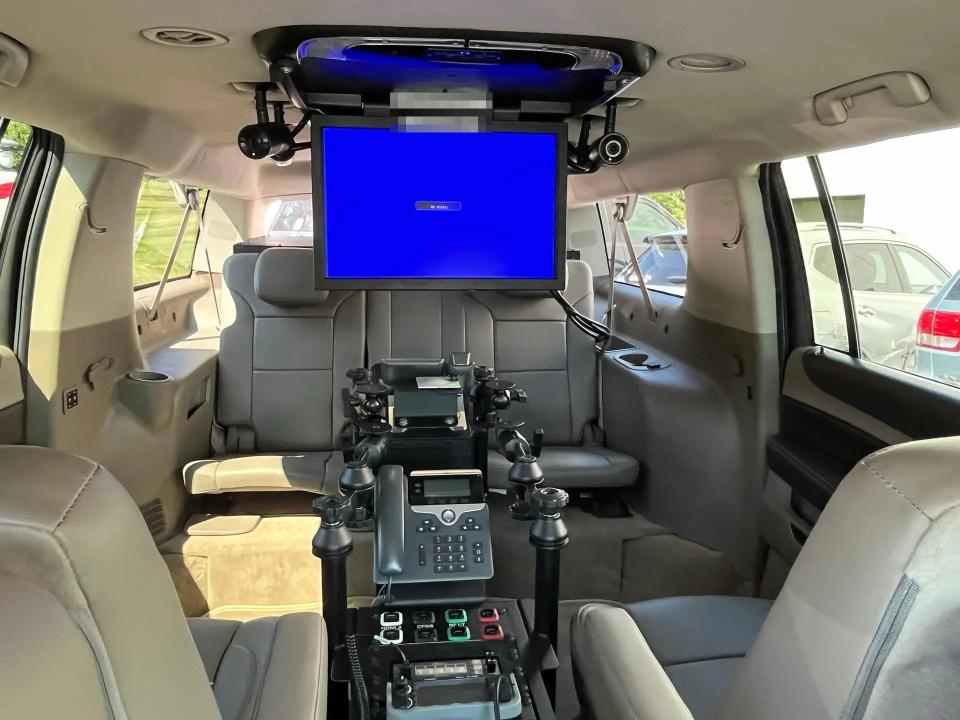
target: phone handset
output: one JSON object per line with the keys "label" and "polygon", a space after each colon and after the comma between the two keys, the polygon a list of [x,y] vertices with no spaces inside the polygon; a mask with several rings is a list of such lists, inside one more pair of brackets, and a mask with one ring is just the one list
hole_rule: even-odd
{"label": "phone handset", "polygon": [[404,540],[404,525],[406,512],[407,490],[402,466],[394,465],[385,465],[380,468],[376,490],[375,504],[377,517],[375,537],[375,558],[377,570],[383,576],[396,576],[403,573],[405,549]]}

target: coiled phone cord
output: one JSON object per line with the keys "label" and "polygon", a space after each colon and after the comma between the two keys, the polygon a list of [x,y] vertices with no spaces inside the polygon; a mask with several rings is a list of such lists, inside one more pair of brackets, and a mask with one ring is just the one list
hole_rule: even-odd
{"label": "coiled phone cord", "polygon": [[360,720],[370,720],[369,698],[361,666],[357,643],[356,635],[349,635],[345,638],[351,669],[352,678],[360,711]]}

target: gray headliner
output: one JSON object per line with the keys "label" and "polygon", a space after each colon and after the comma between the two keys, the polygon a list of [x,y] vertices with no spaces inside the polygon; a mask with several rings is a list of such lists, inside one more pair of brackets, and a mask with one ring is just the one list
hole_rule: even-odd
{"label": "gray headliner", "polygon": [[[960,4],[922,0],[915,2],[810,0],[800,3],[741,0],[731,3],[673,0],[639,5],[616,0],[490,0],[484,3],[425,2],[384,4],[361,0],[292,0],[239,6],[226,0],[146,2],[36,0],[4,6],[1,29],[32,49],[32,63],[20,88],[0,87],[0,112],[63,133],[72,149],[131,160],[159,174],[189,180],[238,196],[260,197],[307,189],[309,180],[305,161],[286,169],[244,160],[234,148],[235,131],[251,117],[250,100],[229,87],[231,81],[264,79],[266,71],[249,38],[260,29],[287,24],[363,24],[477,28],[604,35],[642,40],[657,49],[658,59],[640,87],[645,102],[622,115],[622,127],[634,145],[629,164],[570,183],[573,200],[613,196],[627,189],[652,190],[748,172],[758,162],[960,123],[960,56],[955,52]],[[896,109],[878,93],[858,100],[846,125],[826,129],[813,119],[811,96],[831,87],[876,73],[900,69],[919,72],[932,88],[933,100],[921,108]],[[224,32],[232,41],[219,48],[177,49],[153,45],[138,36],[141,28],[174,24]],[[681,73],[666,67],[667,57],[692,51],[719,51],[742,57],[748,65],[741,72],[712,75]]]}

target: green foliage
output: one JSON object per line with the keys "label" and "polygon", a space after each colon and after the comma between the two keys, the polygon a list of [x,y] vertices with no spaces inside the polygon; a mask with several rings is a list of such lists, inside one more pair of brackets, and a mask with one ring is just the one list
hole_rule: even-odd
{"label": "green foliage", "polygon": [[26,124],[11,120],[7,126],[3,136],[3,140],[13,140],[15,147],[13,151],[14,157],[14,162],[12,170],[18,170],[22,162],[24,152],[28,144],[32,134],[32,128]]}
{"label": "green foliage", "polygon": [[651,193],[647,196],[655,201],[665,209],[683,225],[687,225],[686,214],[686,204],[683,190],[673,190],[675,191]]}
{"label": "green foliage", "polygon": [[[185,211],[177,202],[169,181],[160,178],[144,177],[135,214],[134,235],[134,286],[139,287],[159,282],[162,277]],[[170,274],[170,280],[190,275],[199,232],[199,223],[195,213],[191,213],[181,246]],[[200,192],[200,207],[204,204],[207,192]]]}

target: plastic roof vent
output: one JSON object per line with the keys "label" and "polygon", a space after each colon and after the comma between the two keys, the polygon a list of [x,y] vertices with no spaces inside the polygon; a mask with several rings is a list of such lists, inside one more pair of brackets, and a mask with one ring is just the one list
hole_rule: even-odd
{"label": "plastic roof vent", "polygon": [[140,31],[143,37],[153,42],[164,45],[176,47],[188,47],[192,48],[220,46],[229,42],[226,36],[210,31],[192,28],[172,27],[156,27]]}

